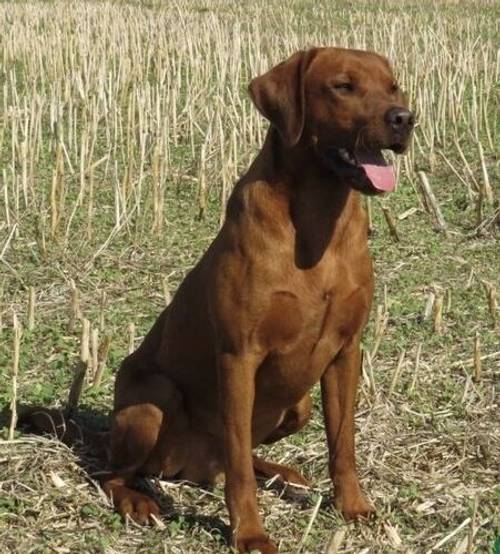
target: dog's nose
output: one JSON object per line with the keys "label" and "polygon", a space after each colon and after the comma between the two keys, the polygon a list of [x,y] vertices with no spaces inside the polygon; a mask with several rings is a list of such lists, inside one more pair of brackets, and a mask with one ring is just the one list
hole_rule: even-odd
{"label": "dog's nose", "polygon": [[386,112],[385,119],[392,129],[397,132],[407,132],[411,131],[414,126],[415,122],[415,118],[413,113],[407,109],[402,107],[395,107],[390,109]]}

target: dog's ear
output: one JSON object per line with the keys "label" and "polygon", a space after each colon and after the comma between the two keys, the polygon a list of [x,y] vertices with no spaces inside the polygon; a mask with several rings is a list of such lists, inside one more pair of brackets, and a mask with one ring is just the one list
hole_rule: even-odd
{"label": "dog's ear", "polygon": [[303,132],[305,119],[305,74],[318,49],[312,49],[307,51],[300,51],[292,55],[289,59],[273,68],[261,76],[254,78],[249,85],[249,90],[252,101],[263,116],[269,120],[278,130],[286,144],[290,146],[297,144]]}

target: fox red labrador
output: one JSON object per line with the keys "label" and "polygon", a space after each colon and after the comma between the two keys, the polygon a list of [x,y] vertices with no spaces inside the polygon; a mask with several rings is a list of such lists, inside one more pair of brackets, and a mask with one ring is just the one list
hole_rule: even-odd
{"label": "fox red labrador", "polygon": [[162,313],[138,349],[124,360],[116,381],[111,443],[112,471],[102,484],[119,511],[141,523],[160,511],[154,500],[132,488],[137,473],[156,473],[200,483],[212,483],[225,477],[225,495],[235,547],[242,553],[254,549],[266,554],[278,552],[263,527],[256,500],[256,475],[277,476],[283,481],[304,484],[306,480],[294,469],[263,460],[251,452],[257,445],[276,441],[303,428],[311,414],[310,389],[320,381],[331,477],[336,507],[349,519],[367,515],[373,510],[361,491],[355,464],[354,439],[355,396],[360,370],[360,338],[368,317],[373,289],[372,266],[367,246],[367,222],[359,193],[373,195],[395,189],[394,169],[383,159],[382,149],[402,153],[406,148],[415,122],[386,59],[374,53],[336,48],[317,48],[299,52],[250,83],[250,98],[270,125],[264,145],[251,166],[232,191],[222,229],[193,270],[187,275],[167,309]]}

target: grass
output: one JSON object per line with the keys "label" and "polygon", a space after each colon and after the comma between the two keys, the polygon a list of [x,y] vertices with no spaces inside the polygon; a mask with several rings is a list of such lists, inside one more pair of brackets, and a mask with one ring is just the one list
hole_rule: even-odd
{"label": "grass", "polygon": [[[262,450],[268,458],[297,466],[311,480],[312,488],[301,495],[262,484],[258,496],[268,531],[280,542],[280,552],[491,552],[500,525],[498,381],[500,372],[499,333],[493,326],[484,281],[499,286],[500,252],[498,241],[499,162],[497,27],[499,8],[496,2],[337,2],[295,0],[287,4],[254,0],[246,3],[182,0],[173,7],[156,1],[112,3],[21,2],[0,4],[0,106],[0,407],[8,406],[12,396],[13,312],[22,326],[17,397],[22,404],[64,405],[80,353],[81,320],[68,330],[72,282],[79,291],[81,314],[99,334],[99,343],[108,335],[111,341],[101,385],[86,385],[77,417],[87,425],[106,431],[115,369],[129,348],[128,325],[135,324],[137,344],[165,304],[165,282],[171,294],[216,234],[230,187],[260,146],[266,126],[246,96],[247,80],[296,50],[316,43],[371,48],[390,56],[420,118],[413,150],[400,164],[400,190],[382,200],[396,219],[401,242],[391,239],[378,201],[373,202],[374,233],[370,240],[375,263],[377,289],[372,317],[364,339],[365,351],[374,353],[377,312],[387,321],[378,352],[365,363],[357,417],[358,460],[364,487],[377,508],[378,518],[369,524],[346,525],[328,504],[330,489],[326,469],[326,446],[317,393],[314,418],[302,433]],[[4,419],[4,439],[0,443],[0,543],[13,552],[225,552],[227,516],[220,487],[208,492],[181,482],[142,481],[162,499],[164,514],[159,525],[145,529],[121,522],[95,484],[106,450],[71,450],[55,441],[16,430],[15,440],[7,440],[8,419]],[[448,227],[448,239],[435,230],[418,187],[417,170],[426,172]],[[433,318],[422,317],[431,290],[444,295],[443,332],[434,332]],[[474,344],[479,335],[483,357],[481,378],[474,381]],[[28,330],[28,287],[35,287],[35,325]],[[493,204],[488,201],[483,166],[492,190]],[[397,218],[412,208],[417,209],[402,220]]]}

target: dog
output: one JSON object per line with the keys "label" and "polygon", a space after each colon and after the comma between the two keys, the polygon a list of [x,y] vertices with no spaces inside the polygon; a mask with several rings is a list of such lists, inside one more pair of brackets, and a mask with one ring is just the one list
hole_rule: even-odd
{"label": "dog", "polygon": [[415,121],[388,61],[377,53],[337,48],[315,48],[297,53],[251,82],[248,90],[255,107],[271,123],[264,144],[246,174],[237,182],[227,204],[225,221],[210,247],[183,281],[169,306],[162,312],[138,349],[123,361],[116,378],[111,435],[111,471],[101,484],[120,513],[144,524],[160,510],[155,501],[132,487],[135,475],[155,473],[199,483],[213,483],[225,478],[225,494],[234,546],[240,552],[257,550],[264,554],[277,553],[277,547],[264,530],[256,501],[256,474],[298,484],[307,483],[298,471],[252,455],[255,446],[274,442],[300,430],[311,416],[311,388],[320,381],[334,503],[347,520],[367,516],[374,510],[361,491],[355,463],[354,430],[355,399],[361,362],[360,339],[368,318],[373,291],[373,272],[367,244],[367,220],[361,204],[361,194],[374,195],[395,190],[394,171],[381,152],[385,148],[403,154],[409,143]]}

